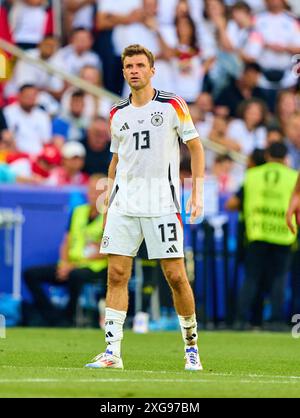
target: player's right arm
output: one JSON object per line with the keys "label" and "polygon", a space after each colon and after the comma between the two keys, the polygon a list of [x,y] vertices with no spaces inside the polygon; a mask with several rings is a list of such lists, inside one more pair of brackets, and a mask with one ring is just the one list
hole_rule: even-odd
{"label": "player's right arm", "polygon": [[116,153],[114,153],[111,161],[109,166],[108,173],[108,186],[106,196],[104,203],[107,208],[106,207],[106,211],[107,211],[111,194],[112,192],[114,182],[116,174],[116,169],[118,162],[118,154]]}
{"label": "player's right arm", "polygon": [[300,225],[300,173],[299,173],[297,182],[293,193],[290,202],[286,217],[287,224],[292,233],[296,234],[296,232],[297,232],[292,220],[295,214],[297,226],[298,225]]}

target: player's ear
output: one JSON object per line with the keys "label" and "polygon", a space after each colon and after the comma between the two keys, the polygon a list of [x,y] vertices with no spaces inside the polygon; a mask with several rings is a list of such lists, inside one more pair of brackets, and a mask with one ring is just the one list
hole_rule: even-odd
{"label": "player's ear", "polygon": [[152,76],[153,77],[154,76],[156,71],[155,67],[153,67],[151,68]]}
{"label": "player's ear", "polygon": [[125,78],[126,80],[124,68],[122,70],[124,80]]}

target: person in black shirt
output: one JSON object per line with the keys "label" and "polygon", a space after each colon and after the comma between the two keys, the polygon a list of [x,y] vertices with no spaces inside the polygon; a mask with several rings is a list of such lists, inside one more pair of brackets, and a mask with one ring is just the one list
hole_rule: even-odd
{"label": "person in black shirt", "polygon": [[110,134],[109,125],[106,119],[100,117],[96,117],[92,122],[87,132],[87,136],[82,142],[86,150],[86,156],[84,170],[87,174],[91,175],[98,172],[107,173],[111,158],[110,145]]}
{"label": "person in black shirt", "polygon": [[226,112],[228,116],[234,117],[238,117],[238,108],[241,102],[248,99],[253,98],[259,98],[264,100],[264,95],[260,88],[257,87],[258,80],[261,74],[261,70],[258,64],[252,63],[246,65],[243,73],[239,79],[234,79],[232,78],[228,85],[222,90],[216,99],[215,102],[216,107],[221,107],[226,108]]}

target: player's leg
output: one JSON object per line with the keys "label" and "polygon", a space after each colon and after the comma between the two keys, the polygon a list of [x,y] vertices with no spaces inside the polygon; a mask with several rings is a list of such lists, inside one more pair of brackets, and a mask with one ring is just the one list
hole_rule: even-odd
{"label": "player's leg", "polygon": [[169,284],[172,291],[175,309],[178,315],[180,325],[185,348],[185,355],[186,361],[185,370],[202,370],[197,343],[198,338],[194,296],[187,276],[183,258],[172,258],[170,259],[162,259],[161,264],[164,275]]}
{"label": "player's leg", "polygon": [[188,280],[184,263],[183,238],[183,230],[180,216],[177,214],[173,214],[155,218],[146,218],[142,220],[142,228],[148,251],[149,259],[160,259],[164,274],[172,290],[174,305],[178,315],[183,337],[187,362],[186,369],[193,370],[201,370],[202,368],[198,354],[197,341],[197,324],[195,312],[195,305],[193,293]]}
{"label": "player's leg", "polygon": [[189,283],[185,268],[184,262],[184,258],[172,258],[170,259],[162,259],[161,264],[164,275],[169,284],[172,291],[173,298],[174,304],[176,311],[180,316],[187,317],[192,316],[195,312],[195,305],[193,292]]}
{"label": "player's leg", "polygon": [[123,368],[123,363],[121,357],[121,342],[123,338],[123,327],[126,317],[128,306],[128,282],[131,276],[132,264],[133,258],[136,254],[143,239],[140,223],[138,218],[124,216],[117,214],[109,214],[106,225],[102,241],[101,249],[101,253],[108,253],[108,277],[105,316],[105,338],[107,345],[106,351],[95,358],[94,362],[87,365],[87,367],[100,368]]}
{"label": "player's leg", "polygon": [[108,268],[108,284],[106,300],[105,319],[105,340],[107,344],[107,352],[114,356],[121,358],[121,342],[123,338],[123,328],[127,313],[128,307],[128,283],[131,276],[133,258],[129,257],[116,255],[109,255]]}

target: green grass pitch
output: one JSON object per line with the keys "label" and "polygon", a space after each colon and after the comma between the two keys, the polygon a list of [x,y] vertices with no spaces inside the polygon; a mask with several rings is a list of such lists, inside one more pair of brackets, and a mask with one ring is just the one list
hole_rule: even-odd
{"label": "green grass pitch", "polygon": [[204,368],[203,372],[184,372],[183,347],[180,332],[151,333],[144,335],[138,335],[126,330],[123,345],[123,357],[125,370],[96,370],[86,369],[82,367],[104,348],[104,335],[102,331],[79,329],[17,329],[8,329],[6,339],[0,339],[0,397],[96,397],[100,398],[163,397],[175,398],[228,397],[300,397],[300,340],[292,338],[291,334],[265,333],[200,332],[199,345]]}

